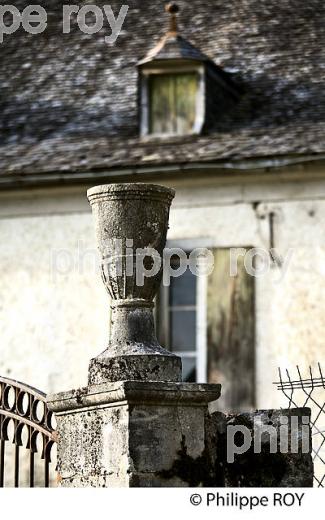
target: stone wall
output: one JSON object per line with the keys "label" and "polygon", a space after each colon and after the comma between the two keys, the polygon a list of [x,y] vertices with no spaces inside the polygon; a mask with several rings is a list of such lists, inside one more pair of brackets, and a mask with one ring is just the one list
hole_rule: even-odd
{"label": "stone wall", "polygon": [[[227,487],[313,487],[313,463],[311,453],[310,409],[306,408],[294,408],[277,410],[272,409],[238,414],[225,414],[216,412],[208,416],[206,430],[208,451],[210,459],[210,466],[214,468],[216,486]],[[234,454],[232,462],[229,456],[230,452],[229,445],[233,441],[240,448],[245,441],[240,431],[233,437],[227,434],[228,427],[239,428],[244,427],[251,437],[252,442],[249,448],[241,453],[239,448]],[[283,418],[288,419],[288,436],[280,431],[283,427]],[[261,442],[260,446],[254,443],[254,433],[260,435]],[[275,436],[273,445],[272,437],[273,433]],[[269,427],[273,428],[270,436]],[[287,447],[283,445],[288,441]]]}

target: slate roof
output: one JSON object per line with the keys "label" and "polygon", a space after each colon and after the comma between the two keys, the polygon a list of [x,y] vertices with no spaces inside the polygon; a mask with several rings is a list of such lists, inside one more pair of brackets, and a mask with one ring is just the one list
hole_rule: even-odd
{"label": "slate roof", "polygon": [[[109,1],[115,14],[124,2],[130,6],[121,34],[114,45],[105,44],[104,37],[110,33],[107,23],[99,34],[84,35],[73,21],[71,34],[62,34],[62,3],[55,0],[38,1],[48,11],[48,28],[44,33],[32,36],[21,30],[5,38],[0,47],[0,183],[41,176],[76,174],[115,169],[211,163],[259,158],[308,155],[316,158],[325,151],[325,4],[323,0],[219,0],[180,0],[179,33],[232,77],[246,91],[239,103],[222,117],[217,119],[207,136],[147,141],[139,139],[138,95],[138,62],[163,36],[169,18],[164,12],[164,2],[144,0]],[[15,5],[22,10],[29,2],[25,0],[16,0]],[[107,4],[107,0],[96,0],[97,7]]]}

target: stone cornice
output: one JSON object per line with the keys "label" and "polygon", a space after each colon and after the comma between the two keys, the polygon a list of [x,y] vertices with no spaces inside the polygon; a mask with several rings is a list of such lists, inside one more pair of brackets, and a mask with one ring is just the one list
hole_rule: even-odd
{"label": "stone cornice", "polygon": [[47,396],[47,402],[49,409],[59,415],[90,407],[108,407],[113,405],[142,404],[156,404],[172,406],[176,406],[180,403],[184,406],[197,406],[217,400],[220,396],[221,390],[221,384],[215,384],[180,383],[168,382],[156,382],[126,381],[122,382],[105,383],[51,395]]}

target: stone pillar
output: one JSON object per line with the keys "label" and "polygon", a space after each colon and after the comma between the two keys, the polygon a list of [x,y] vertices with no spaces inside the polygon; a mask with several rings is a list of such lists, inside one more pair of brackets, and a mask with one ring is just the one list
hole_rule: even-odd
{"label": "stone pillar", "polygon": [[91,360],[89,368],[89,387],[49,396],[48,407],[55,412],[58,426],[58,469],[61,486],[70,487],[88,486],[101,487],[121,486],[130,487],[212,485],[208,464],[205,431],[209,403],[220,396],[220,385],[181,384],[181,360],[158,344],[154,329],[153,302],[162,277],[162,255],[166,240],[170,204],[174,196],[173,190],[161,186],[141,184],[116,184],[95,187],[88,191],[88,197],[93,209],[98,245],[101,256],[101,267],[103,281],[111,297],[112,319],[108,345],[103,353]]}
{"label": "stone pillar", "polygon": [[208,402],[219,398],[220,388],[216,385],[207,385],[160,382],[124,381],[91,386],[78,390],[51,396],[49,403],[50,408],[55,411],[58,424],[59,437],[58,452],[58,469],[60,485],[66,487],[172,487],[212,485],[211,475],[208,467],[205,434]]}

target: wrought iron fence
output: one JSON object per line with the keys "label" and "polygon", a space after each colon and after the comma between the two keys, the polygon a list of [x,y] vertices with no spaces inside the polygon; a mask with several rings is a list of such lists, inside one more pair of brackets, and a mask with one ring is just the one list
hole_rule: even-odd
{"label": "wrought iron fence", "polygon": [[[55,427],[53,414],[47,407],[45,394],[25,384],[9,379],[0,377],[0,487],[4,487],[8,476],[8,470],[12,474],[14,487],[20,487],[20,479],[21,466],[23,462],[25,483],[31,487],[37,486],[44,487],[49,487],[50,481],[50,469],[52,448],[56,441]],[[35,466],[36,462],[38,467],[41,465],[41,475],[37,474],[39,482],[35,483]],[[35,460],[37,453],[39,457]]]}
{"label": "wrought iron fence", "polygon": [[[282,391],[289,403],[289,408],[293,407],[310,407],[312,412],[311,419],[311,423],[313,443],[312,451],[314,463],[314,480],[317,487],[325,487],[325,456],[324,452],[325,444],[325,381],[321,366],[319,362],[316,371],[309,367],[309,377],[303,379],[301,373],[299,366],[296,367],[297,375],[292,377],[287,369],[284,376],[279,367],[279,381],[275,383],[278,389]],[[319,440],[316,444],[315,439]]]}

